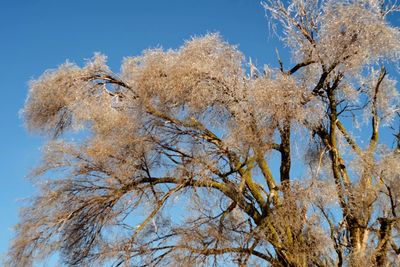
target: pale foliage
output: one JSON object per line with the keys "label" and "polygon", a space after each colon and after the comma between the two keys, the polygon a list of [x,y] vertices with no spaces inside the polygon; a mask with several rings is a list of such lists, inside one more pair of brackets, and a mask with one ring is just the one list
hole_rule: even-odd
{"label": "pale foliage", "polygon": [[[398,265],[400,220],[398,216],[400,196],[398,185],[400,177],[399,95],[394,74],[389,78],[385,67],[400,59],[400,31],[387,22],[386,15],[397,10],[397,6],[379,1],[338,1],[294,0],[287,6],[280,0],[271,0],[262,4],[273,22],[279,22],[276,31],[283,30],[282,40],[291,49],[295,65],[287,71],[279,59],[280,69],[265,67],[263,74],[233,46],[227,43],[217,34],[193,38],[177,50],[148,49],[139,56],[124,58],[120,74],[113,73],[106,64],[106,56],[97,54],[82,67],[68,62],[32,81],[23,114],[28,129],[48,136],[50,140],[43,150],[42,164],[32,174],[41,191],[21,213],[21,221],[16,227],[16,235],[9,252],[7,266],[28,266],[58,252],[61,264],[81,266],[118,265],[133,266],[188,266],[237,264],[241,266],[350,266]],[[76,133],[76,139],[66,138]]]}

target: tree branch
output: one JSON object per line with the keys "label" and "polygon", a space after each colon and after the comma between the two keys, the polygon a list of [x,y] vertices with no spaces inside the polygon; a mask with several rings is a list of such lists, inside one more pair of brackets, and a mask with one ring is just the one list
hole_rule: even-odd
{"label": "tree branch", "polygon": [[143,184],[149,184],[153,185],[158,184],[182,184],[186,187],[198,187],[213,188],[221,192],[232,200],[236,202],[240,208],[244,211],[253,219],[256,224],[261,221],[261,215],[257,210],[252,204],[247,202],[243,196],[243,194],[238,191],[235,185],[231,183],[227,184],[223,184],[212,180],[205,180],[185,179],[173,177],[162,177],[158,178],[145,178],[139,179],[128,185],[121,190],[125,193],[134,190],[138,185]]}
{"label": "tree branch", "polygon": [[372,117],[372,134],[370,139],[370,143],[368,148],[368,152],[370,153],[374,151],[377,145],[378,140],[379,120],[378,114],[377,99],[379,91],[380,86],[387,73],[385,68],[383,64],[381,67],[380,75],[379,75],[377,83],[374,90],[374,93],[372,101],[372,111],[371,109]]}
{"label": "tree branch", "polygon": [[185,186],[185,184],[181,184],[179,185],[165,194],[162,199],[158,201],[157,205],[150,214],[138,227],[132,237],[133,239],[137,237],[137,236],[144,228],[154,217],[158,212],[164,204],[169,197],[173,194],[177,192]]}
{"label": "tree branch", "polygon": [[341,132],[345,138],[347,142],[357,154],[357,155],[361,156],[363,152],[362,151],[360,148],[352,138],[349,133],[348,133],[346,129],[339,119],[338,119],[336,123],[336,124],[338,128]]}
{"label": "tree branch", "polygon": [[307,66],[311,64],[316,63],[314,60],[308,60],[297,64],[288,71],[287,72],[288,75],[292,75],[293,74],[297,71],[303,67]]}

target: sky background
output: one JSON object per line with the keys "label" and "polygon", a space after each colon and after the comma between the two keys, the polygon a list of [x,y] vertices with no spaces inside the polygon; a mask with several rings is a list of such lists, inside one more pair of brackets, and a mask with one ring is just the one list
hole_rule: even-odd
{"label": "sky background", "polygon": [[[18,221],[18,209],[24,205],[23,199],[34,195],[35,189],[27,178],[27,174],[40,160],[40,148],[45,140],[26,132],[19,114],[27,95],[29,81],[38,77],[47,69],[54,68],[68,60],[81,65],[96,52],[101,52],[108,56],[109,66],[118,73],[121,61],[126,56],[138,55],[143,50],[150,47],[178,48],[184,41],[192,36],[205,34],[209,32],[219,32],[229,43],[238,45],[240,50],[260,66],[266,63],[276,66],[275,48],[279,47],[281,55],[288,67],[289,63],[281,45],[269,32],[268,21],[259,0],[133,0],[129,1],[79,0],[60,1],[50,0],[0,0],[0,79],[1,83],[0,110],[1,129],[0,134],[0,177],[1,181],[0,194],[0,255],[5,253],[13,233],[12,228]],[[400,19],[398,15],[392,19],[395,24],[400,25]]]}
{"label": "sky background", "polygon": [[1,83],[0,116],[2,129],[0,133],[0,177],[1,181],[0,194],[0,256],[5,254],[13,232],[12,228],[18,221],[18,209],[27,203],[22,200],[34,195],[35,189],[27,178],[27,174],[40,160],[40,148],[45,140],[26,131],[19,114],[27,95],[29,81],[38,77],[47,69],[54,68],[68,60],[82,65],[85,59],[90,58],[95,51],[108,55],[109,64],[114,71],[118,72],[121,61],[126,56],[138,55],[143,50],[149,47],[177,48],[187,39],[196,35],[203,35],[209,32],[218,32],[230,43],[239,45],[239,49],[259,65],[269,62],[276,64],[275,47],[279,46],[276,39],[270,37],[267,20],[259,0],[169,0],[135,1],[71,0],[67,1],[35,0],[28,1],[16,0],[11,1],[1,0],[0,5],[0,79]]}

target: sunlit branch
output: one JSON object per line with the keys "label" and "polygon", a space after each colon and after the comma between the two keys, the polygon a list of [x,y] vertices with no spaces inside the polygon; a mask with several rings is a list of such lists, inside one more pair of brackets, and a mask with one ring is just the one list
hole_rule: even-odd
{"label": "sunlit branch", "polygon": [[130,190],[134,190],[137,185],[142,184],[149,184],[153,185],[158,184],[182,184],[186,187],[196,187],[213,188],[218,190],[224,194],[237,203],[239,207],[243,209],[256,223],[260,221],[261,218],[259,212],[249,203],[245,201],[242,195],[237,192],[235,185],[231,184],[224,184],[211,180],[204,180],[186,179],[182,179],[174,177],[162,177],[158,178],[143,178],[128,185],[123,189],[125,192],[129,192]]}
{"label": "sunlit branch", "polygon": [[144,228],[154,217],[162,207],[170,196],[175,193],[179,191],[180,189],[184,188],[185,184],[181,184],[176,187],[168,192],[163,196],[161,200],[159,200],[156,206],[153,210],[148,216],[137,228],[135,232],[132,237],[132,238],[136,238],[136,237]]}
{"label": "sunlit branch", "polygon": [[368,150],[370,153],[374,151],[376,147],[378,141],[379,121],[377,103],[377,99],[380,87],[381,84],[387,73],[385,68],[384,65],[382,65],[379,77],[376,85],[374,89],[374,93],[372,101],[372,111],[371,109],[372,117],[372,134],[371,136],[369,145]]}
{"label": "sunlit branch", "polygon": [[362,151],[360,148],[353,139],[347,131],[343,124],[342,124],[340,120],[337,120],[336,124],[338,128],[341,132],[345,138],[348,143],[356,153],[360,156],[362,155]]}
{"label": "sunlit branch", "polygon": [[174,250],[178,249],[183,250],[188,250],[188,251],[196,254],[205,255],[209,255],[233,253],[237,253],[250,254],[271,262],[274,260],[270,257],[254,249],[246,248],[237,248],[233,247],[225,248],[214,249],[208,248],[204,248],[204,249],[181,245],[177,245],[175,246],[163,246],[151,249],[152,250],[163,250],[170,249]]}
{"label": "sunlit branch", "polygon": [[297,64],[288,71],[287,72],[288,75],[292,75],[297,71],[302,68],[317,62],[313,61],[315,60],[307,60],[309,61],[302,62]]}

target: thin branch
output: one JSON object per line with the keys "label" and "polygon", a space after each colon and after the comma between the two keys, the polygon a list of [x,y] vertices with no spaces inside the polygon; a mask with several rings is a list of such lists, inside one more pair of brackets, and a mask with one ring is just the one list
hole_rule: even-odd
{"label": "thin branch", "polygon": [[300,69],[306,66],[310,65],[314,63],[317,63],[313,60],[307,60],[309,61],[302,62],[297,64],[288,71],[287,72],[288,75],[292,75],[293,74]]}
{"label": "thin branch", "polygon": [[154,217],[158,212],[164,204],[169,197],[173,194],[177,192],[184,187],[185,187],[185,184],[180,184],[182,185],[179,185],[173,189],[166,193],[160,201],[158,201],[157,205],[150,214],[137,228],[135,232],[132,237],[134,240],[136,237],[144,228],[149,222],[149,221],[153,219]]}
{"label": "thin branch", "polygon": [[280,70],[283,74],[284,72],[284,70],[283,63],[280,57],[278,49],[277,48],[275,49],[278,60],[279,66],[280,66]]}
{"label": "thin branch", "polygon": [[237,247],[237,248],[233,247],[214,249],[206,249],[208,248],[203,249],[195,248],[190,246],[182,245],[178,245],[172,246],[174,245],[170,246],[166,246],[154,248],[150,249],[153,250],[157,250],[176,249],[187,250],[193,253],[207,256],[210,255],[216,255],[231,253],[241,253],[250,254],[270,262],[274,262],[274,259],[269,256],[262,253],[254,249]]}
{"label": "thin branch", "polygon": [[341,132],[345,138],[347,142],[357,154],[357,155],[361,156],[362,155],[362,151],[358,145],[356,143],[347,131],[343,124],[342,124],[340,120],[337,120],[336,125]]}
{"label": "thin branch", "polygon": [[374,90],[374,93],[372,101],[372,111],[371,109],[372,117],[372,134],[370,139],[370,143],[368,149],[370,153],[374,151],[377,145],[378,140],[379,120],[378,114],[377,99],[380,87],[381,84],[387,73],[385,68],[383,64],[381,67],[380,75],[379,75],[377,83]]}

